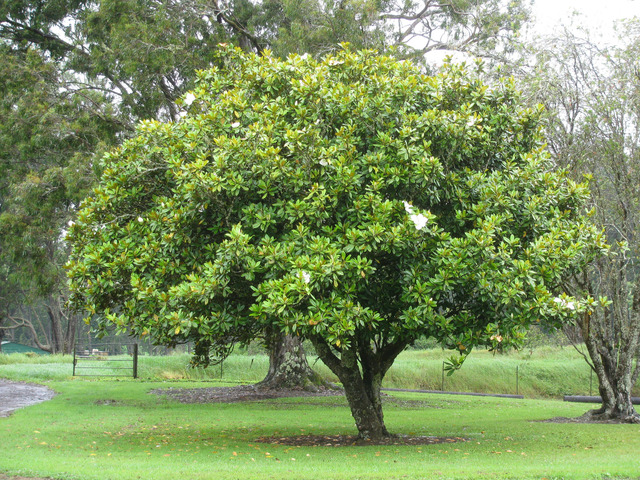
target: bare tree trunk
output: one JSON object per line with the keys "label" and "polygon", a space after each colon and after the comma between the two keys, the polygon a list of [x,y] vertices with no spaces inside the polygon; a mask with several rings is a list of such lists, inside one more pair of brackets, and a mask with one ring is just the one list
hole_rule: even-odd
{"label": "bare tree trunk", "polygon": [[346,367],[340,379],[344,387],[346,396],[361,440],[374,440],[390,436],[385,424],[382,410],[381,391],[381,380],[380,375],[370,376],[361,376],[357,367],[355,352],[344,351],[342,357]]}
{"label": "bare tree trunk", "polygon": [[72,354],[77,324],[77,317],[72,314],[68,315],[64,310],[63,301],[60,297],[55,297],[50,295],[46,307],[51,324],[51,341],[52,353]]}
{"label": "bare tree trunk", "polygon": [[39,337],[37,329],[33,322],[27,319],[27,315],[22,311],[23,318],[21,320],[23,326],[28,329],[32,340],[36,346],[36,347],[53,354],[51,344],[52,343],[50,338],[48,338],[47,333],[42,323],[39,318],[35,316],[40,331],[45,338],[47,343],[45,344],[41,343]]}
{"label": "bare tree trunk", "polygon": [[637,334],[628,339],[628,344],[620,351],[610,352],[611,345],[607,345],[602,335],[595,335],[592,329],[591,315],[584,314],[581,324],[581,332],[599,382],[599,392],[602,399],[602,404],[600,408],[587,412],[584,416],[597,420],[617,420],[630,423],[640,423],[640,417],[633,406],[632,399],[633,377],[634,379],[633,359],[638,347]]}
{"label": "bare tree trunk", "polygon": [[348,403],[358,431],[359,440],[368,441],[376,440],[390,436],[385,425],[381,407],[380,386],[371,384],[373,377],[369,376],[366,381],[360,373],[358,362],[358,356],[354,346],[341,349],[339,357],[334,353],[326,342],[319,338],[311,338],[319,356],[323,361],[338,377],[343,386]]}
{"label": "bare tree trunk", "polygon": [[343,386],[358,432],[359,439],[364,442],[376,441],[390,436],[384,421],[381,396],[381,385],[383,378],[397,356],[406,346],[408,342],[404,341],[398,341],[382,347],[374,347],[367,339],[360,341],[353,340],[353,344],[346,348],[330,347],[321,337],[311,337],[312,341],[320,358],[339,378]]}
{"label": "bare tree trunk", "polygon": [[48,304],[46,307],[49,318],[51,330],[51,353],[55,354],[62,351],[62,331],[60,322],[56,312],[51,304]]}
{"label": "bare tree trunk", "polygon": [[78,315],[71,313],[67,317],[67,329],[65,335],[65,343],[67,351],[64,352],[67,354],[71,354],[74,350],[76,334],[78,325],[79,319]]}
{"label": "bare tree trunk", "polygon": [[298,389],[314,391],[327,385],[321,377],[310,368],[302,343],[302,339],[296,336],[274,333],[268,338],[267,345],[269,353],[269,370],[265,378],[256,386],[263,389]]}

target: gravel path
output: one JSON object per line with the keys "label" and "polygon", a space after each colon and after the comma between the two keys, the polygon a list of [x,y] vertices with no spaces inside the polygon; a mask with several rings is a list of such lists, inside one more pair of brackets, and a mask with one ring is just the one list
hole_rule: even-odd
{"label": "gravel path", "polygon": [[56,394],[52,390],[45,386],[21,382],[16,382],[0,379],[0,417],[4,417],[8,416],[15,410],[24,407],[43,402],[52,398]]}

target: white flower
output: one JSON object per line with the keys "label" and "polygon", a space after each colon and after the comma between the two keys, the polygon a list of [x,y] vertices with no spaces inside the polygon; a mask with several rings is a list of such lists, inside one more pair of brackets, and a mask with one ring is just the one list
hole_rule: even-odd
{"label": "white flower", "polygon": [[68,226],[71,227],[74,225],[74,221],[73,220],[69,220],[68,222]]}
{"label": "white flower", "polygon": [[411,221],[415,224],[416,229],[419,230],[423,229],[427,224],[429,220],[428,217],[427,217],[422,214],[411,214],[410,217]]}
{"label": "white flower", "polygon": [[189,106],[192,104],[196,97],[195,96],[193,93],[190,92],[185,95],[183,102],[184,105]]}
{"label": "white flower", "polygon": [[566,300],[559,297],[555,297],[554,300],[558,305],[569,310],[575,310],[575,306],[574,302],[569,301],[568,303]]}
{"label": "white flower", "polygon": [[322,159],[319,162],[320,165],[324,166],[328,166],[329,164],[326,160]]}
{"label": "white flower", "polygon": [[143,218],[139,216],[137,219],[139,223],[140,221],[140,223],[144,222],[144,219]]}
{"label": "white flower", "polygon": [[304,271],[300,273],[305,283],[309,283],[311,278],[309,273],[305,271]]}
{"label": "white flower", "polygon": [[403,203],[405,210],[409,215],[410,219],[414,224],[417,230],[423,229],[427,224],[429,220],[427,216],[418,213],[414,213],[414,209],[412,205],[407,201],[403,201]]}
{"label": "white flower", "polygon": [[231,127],[236,128],[238,128],[240,126],[240,122],[234,122],[231,126]]}

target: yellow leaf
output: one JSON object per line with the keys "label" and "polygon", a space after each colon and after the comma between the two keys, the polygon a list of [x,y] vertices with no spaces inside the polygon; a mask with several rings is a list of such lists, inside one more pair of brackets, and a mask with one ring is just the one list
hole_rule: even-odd
{"label": "yellow leaf", "polygon": [[176,326],[175,333],[177,336],[180,332],[180,326],[178,326],[177,328]]}

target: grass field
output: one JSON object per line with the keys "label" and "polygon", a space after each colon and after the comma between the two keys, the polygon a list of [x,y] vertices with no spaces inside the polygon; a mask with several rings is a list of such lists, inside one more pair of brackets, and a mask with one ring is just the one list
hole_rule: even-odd
{"label": "grass field", "polygon": [[[69,362],[50,359],[55,363],[17,363],[0,359],[0,377],[28,380],[36,373],[35,380],[50,386],[59,394],[51,401],[17,411],[10,417],[0,419],[0,472],[15,475],[87,480],[172,479],[475,479],[609,479],[640,478],[640,427],[631,425],[593,425],[547,423],[538,421],[558,416],[577,417],[590,406],[545,399],[514,399],[395,393],[385,403],[386,424],[393,433],[461,437],[467,441],[451,444],[416,446],[324,447],[290,447],[257,443],[257,437],[274,435],[285,436],[304,434],[355,434],[355,427],[343,397],[284,399],[234,404],[184,405],[147,392],[158,387],[203,387],[223,384],[219,381],[176,380],[178,370],[172,365],[176,358],[148,359],[142,380],[69,378]],[[436,352],[409,352],[398,362],[393,383],[412,376],[404,368],[414,369],[436,356]],[[256,359],[238,358],[235,367],[231,359],[224,368],[224,376],[238,380],[255,370],[257,380],[263,375]],[[550,377],[563,377],[570,362],[562,352],[533,353],[527,361],[545,365],[546,360],[557,354]],[[478,355],[477,362],[498,362],[497,369],[512,370],[505,358]],[[174,377],[169,381],[158,381],[163,377]],[[453,382],[458,373],[444,382]]]}
{"label": "grass field", "polygon": [[[583,358],[571,347],[560,348],[542,347],[537,349],[511,353],[507,355],[497,355],[484,351],[475,351],[469,356],[462,369],[451,376],[445,376],[443,385],[442,364],[451,354],[440,349],[426,350],[409,350],[401,354],[385,378],[384,387],[467,392],[521,394],[529,398],[560,398],[566,394],[582,395],[592,393],[597,395],[597,378],[590,379],[590,370]],[[221,380],[242,383],[254,383],[264,378],[268,367],[268,358],[264,355],[233,354],[222,366],[214,366],[205,370],[188,367],[189,355],[183,354],[163,357],[141,356],[139,362],[139,375],[142,380],[191,381]],[[17,355],[0,355],[0,377],[19,380],[29,378],[35,381],[62,380],[72,379],[72,360],[70,356],[29,357]],[[310,356],[310,363],[317,372],[335,383],[337,379],[321,362]],[[640,395],[640,389],[636,389],[635,394]]]}

